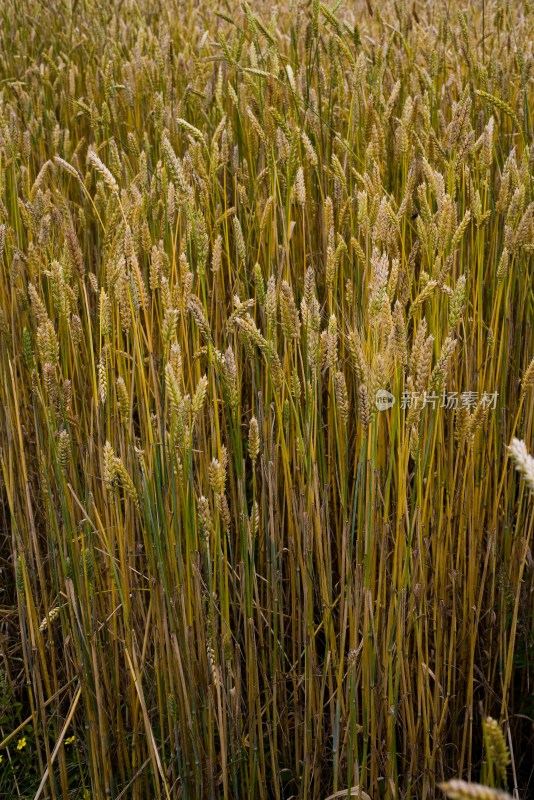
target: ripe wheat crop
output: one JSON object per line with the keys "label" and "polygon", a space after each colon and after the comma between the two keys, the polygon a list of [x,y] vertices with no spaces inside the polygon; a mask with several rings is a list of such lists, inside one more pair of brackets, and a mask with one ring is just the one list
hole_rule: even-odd
{"label": "ripe wheat crop", "polygon": [[3,0],[0,14],[0,796],[16,798],[273,800],[486,798],[527,797],[533,793],[534,533],[534,7],[531,0],[290,1],[186,0]]}

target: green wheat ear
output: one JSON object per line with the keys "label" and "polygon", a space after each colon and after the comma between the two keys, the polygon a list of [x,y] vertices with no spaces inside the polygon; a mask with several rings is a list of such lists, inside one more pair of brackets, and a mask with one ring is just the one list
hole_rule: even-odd
{"label": "green wheat ear", "polygon": [[497,721],[490,717],[483,719],[483,729],[487,760],[490,774],[494,774],[499,781],[501,785],[506,785],[507,779],[507,768],[511,761],[511,756],[502,731]]}

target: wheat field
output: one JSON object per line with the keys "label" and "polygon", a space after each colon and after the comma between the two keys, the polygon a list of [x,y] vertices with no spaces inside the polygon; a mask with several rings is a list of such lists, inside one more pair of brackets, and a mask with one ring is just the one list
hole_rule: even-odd
{"label": "wheat field", "polygon": [[534,139],[534,6],[530,0],[336,0],[333,5],[312,1],[167,0],[2,0],[0,15],[0,798],[325,800],[334,798],[405,800],[527,798],[534,794]]}

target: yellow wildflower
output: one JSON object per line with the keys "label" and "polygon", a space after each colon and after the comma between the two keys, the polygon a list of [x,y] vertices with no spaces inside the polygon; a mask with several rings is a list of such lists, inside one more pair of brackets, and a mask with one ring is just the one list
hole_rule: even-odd
{"label": "yellow wildflower", "polygon": [[26,737],[22,737],[22,738],[18,740],[17,744],[17,748],[18,750],[22,750],[26,745]]}
{"label": "yellow wildflower", "polygon": [[73,743],[76,739],[76,735],[72,735],[65,740],[65,745],[69,745]]}

